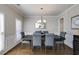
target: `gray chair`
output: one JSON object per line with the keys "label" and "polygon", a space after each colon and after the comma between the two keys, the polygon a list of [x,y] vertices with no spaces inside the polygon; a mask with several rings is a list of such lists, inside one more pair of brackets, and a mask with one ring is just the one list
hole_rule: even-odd
{"label": "gray chair", "polygon": [[60,32],[60,37],[56,39],[55,44],[56,42],[56,48],[58,43],[59,47],[60,49],[62,44],[64,49],[65,49],[64,43],[66,32]]}
{"label": "gray chair", "polygon": [[46,32],[45,37],[45,53],[46,51],[46,47],[52,47],[53,49],[54,45],[54,34],[52,34],[48,33],[48,35]]}
{"label": "gray chair", "polygon": [[61,36],[65,38],[66,32],[60,32],[60,36]]}
{"label": "gray chair", "polygon": [[41,31],[36,31],[33,33],[41,33]]}
{"label": "gray chair", "polygon": [[[21,36],[22,42],[21,41],[22,45],[26,43],[28,43],[30,42],[30,47],[31,47],[32,35],[25,35],[25,33],[23,32],[21,32]],[[27,42],[27,41],[28,41],[29,42]]]}
{"label": "gray chair", "polygon": [[35,47],[39,47],[41,51],[41,33],[33,33],[33,37],[32,44],[33,42],[32,46],[33,44],[33,50]]}
{"label": "gray chair", "polygon": [[48,31],[43,31],[44,34],[48,33]]}
{"label": "gray chair", "polygon": [[25,33],[23,32],[21,32],[21,38],[25,38]]}
{"label": "gray chair", "polygon": [[28,43],[26,42],[25,33],[23,32],[21,32],[21,37],[22,41],[21,44],[23,45],[24,43]]}

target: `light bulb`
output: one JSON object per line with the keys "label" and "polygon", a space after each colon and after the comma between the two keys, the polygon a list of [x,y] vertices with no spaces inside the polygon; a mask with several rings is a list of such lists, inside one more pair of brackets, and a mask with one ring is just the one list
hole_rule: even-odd
{"label": "light bulb", "polygon": [[46,20],[44,18],[43,22],[46,23]]}

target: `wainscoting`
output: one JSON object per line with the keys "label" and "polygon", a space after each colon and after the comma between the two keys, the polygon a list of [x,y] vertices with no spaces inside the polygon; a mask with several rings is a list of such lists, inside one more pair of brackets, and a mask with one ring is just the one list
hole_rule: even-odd
{"label": "wainscoting", "polygon": [[16,37],[15,35],[11,35],[7,37],[5,37],[5,45],[4,43],[5,47],[4,45],[4,50],[0,52],[0,55],[3,55],[4,54],[13,48],[22,41],[20,40],[18,40],[17,42]]}

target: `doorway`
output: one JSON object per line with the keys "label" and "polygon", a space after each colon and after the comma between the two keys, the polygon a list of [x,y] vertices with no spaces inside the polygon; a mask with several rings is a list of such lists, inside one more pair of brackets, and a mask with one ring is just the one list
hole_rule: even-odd
{"label": "doorway", "polygon": [[60,21],[60,32],[64,32],[64,18],[61,18]]}

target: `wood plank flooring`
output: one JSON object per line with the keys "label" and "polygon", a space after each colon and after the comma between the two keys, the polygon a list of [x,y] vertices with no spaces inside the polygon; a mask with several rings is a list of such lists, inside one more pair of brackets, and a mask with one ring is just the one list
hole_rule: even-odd
{"label": "wood plank flooring", "polygon": [[[6,53],[5,55],[72,55],[73,54],[73,50],[67,46],[65,44],[65,49],[63,48],[59,49],[59,46],[57,46],[57,50],[53,49],[51,49],[47,48],[45,53],[45,49],[43,48],[42,48],[41,52],[39,48],[37,49],[32,50],[32,47],[31,49],[29,44],[27,44],[23,45],[19,44],[18,45]],[[62,45],[61,46],[62,48]]]}

